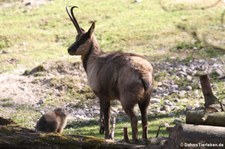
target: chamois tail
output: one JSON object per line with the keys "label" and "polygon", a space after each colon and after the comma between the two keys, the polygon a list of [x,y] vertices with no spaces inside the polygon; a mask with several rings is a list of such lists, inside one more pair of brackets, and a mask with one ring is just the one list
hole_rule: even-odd
{"label": "chamois tail", "polygon": [[140,79],[141,79],[143,86],[145,90],[145,93],[149,94],[152,90],[153,86],[153,80],[151,74],[142,74]]}

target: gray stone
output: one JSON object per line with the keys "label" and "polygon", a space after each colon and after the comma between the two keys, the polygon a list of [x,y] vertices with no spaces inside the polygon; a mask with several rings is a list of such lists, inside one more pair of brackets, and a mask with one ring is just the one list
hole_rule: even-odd
{"label": "gray stone", "polygon": [[164,104],[168,106],[173,106],[173,103],[172,102],[168,100],[164,100]]}
{"label": "gray stone", "polygon": [[178,118],[175,118],[173,122],[173,123],[177,124],[178,123],[182,123],[182,119]]}
{"label": "gray stone", "polygon": [[80,117],[85,116],[86,116],[85,112],[83,111],[85,110],[79,109],[76,111],[76,114],[82,116]]}
{"label": "gray stone", "polygon": [[167,115],[170,117],[174,117],[176,114],[172,112]]}
{"label": "gray stone", "polygon": [[161,108],[160,107],[160,111],[170,112],[171,110],[170,106],[166,105],[164,106]]}
{"label": "gray stone", "polygon": [[186,92],[187,93],[185,90],[181,90],[179,93],[180,98],[181,97],[185,97]]}
{"label": "gray stone", "polygon": [[42,99],[41,99],[36,103],[39,105],[40,105],[44,104],[44,100]]}
{"label": "gray stone", "polygon": [[192,110],[193,109],[192,106],[188,105],[186,107],[186,111]]}
{"label": "gray stone", "polygon": [[176,98],[175,100],[174,98],[174,102],[180,102],[180,99]]}
{"label": "gray stone", "polygon": [[192,86],[187,86],[186,89],[187,91],[191,91],[192,90]]}
{"label": "gray stone", "polygon": [[188,81],[193,81],[193,78],[189,75],[188,74],[186,78],[187,80]]}
{"label": "gray stone", "polygon": [[151,98],[150,101],[151,104],[160,103],[160,99],[156,98]]}

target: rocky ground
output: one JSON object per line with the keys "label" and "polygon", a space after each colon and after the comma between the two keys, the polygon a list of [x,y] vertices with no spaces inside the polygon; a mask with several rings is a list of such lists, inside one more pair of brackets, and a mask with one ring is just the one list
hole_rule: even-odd
{"label": "rocky ground", "polygon": [[[63,61],[51,61],[38,66],[31,70],[15,72],[10,74],[0,74],[0,103],[1,109],[0,116],[9,118],[16,113],[18,108],[22,106],[25,109],[31,109],[40,114],[57,107],[62,107],[66,109],[69,114],[70,121],[90,120],[99,116],[99,110],[98,99],[92,93],[87,83],[86,76],[81,64]],[[225,83],[223,79],[225,75],[224,67],[225,67],[223,58],[212,58],[207,60],[194,60],[184,61],[172,60],[161,62],[157,62],[153,63],[155,70],[154,76],[155,80],[155,85],[150,107],[149,106],[148,113],[152,115],[166,114],[172,117],[178,114],[185,114],[186,108],[190,109],[196,107],[200,107],[204,102],[200,87],[198,75],[202,73],[208,73],[215,80],[219,80],[221,85],[217,85],[217,83],[213,83],[213,90],[218,96],[224,89]],[[111,113],[119,118],[119,115],[125,115],[118,101],[113,101],[112,106]],[[31,125],[35,124],[36,119],[32,119],[33,123]]]}

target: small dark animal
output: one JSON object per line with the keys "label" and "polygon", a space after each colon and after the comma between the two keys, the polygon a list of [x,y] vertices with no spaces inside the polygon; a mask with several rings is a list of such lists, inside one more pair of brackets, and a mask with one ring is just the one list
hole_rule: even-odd
{"label": "small dark animal", "polygon": [[60,108],[57,108],[53,111],[48,112],[41,117],[38,121],[35,128],[36,128],[37,132],[38,131],[49,133],[62,133],[62,132],[66,125],[67,121],[67,116],[64,111],[64,110]]}
{"label": "small dark animal", "polygon": [[71,55],[81,55],[83,66],[86,72],[89,84],[94,93],[99,97],[100,101],[100,122],[102,122],[100,125],[100,133],[105,133],[105,138],[108,139],[110,138],[109,122],[110,118],[110,100],[119,99],[124,110],[129,117],[131,122],[132,132],[132,137],[134,142],[137,142],[138,137],[137,118],[133,110],[134,107],[137,103],[141,111],[142,119],[142,127],[143,131],[142,136],[143,139],[147,139],[147,111],[153,86],[153,79],[152,75],[153,71],[152,65],[145,59],[141,56],[136,54],[116,52],[107,54],[103,53],[93,33],[95,28],[95,22],[91,22],[93,23],[87,32],[82,29],[79,25],[75,17],[74,18],[73,10],[77,6],[72,6],[69,13],[68,7],[65,8],[76,29],[78,34],[75,41],[68,49],[68,53]]}

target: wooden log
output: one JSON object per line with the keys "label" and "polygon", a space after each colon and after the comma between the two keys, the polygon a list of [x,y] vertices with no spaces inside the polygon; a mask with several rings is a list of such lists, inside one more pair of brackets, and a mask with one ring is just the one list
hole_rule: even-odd
{"label": "wooden log", "polygon": [[172,132],[170,134],[168,142],[168,148],[174,149],[187,148],[210,148],[214,147],[215,148],[220,148],[218,147],[224,148],[225,146],[225,127],[205,126],[201,125],[181,124],[177,124],[174,128]]}
{"label": "wooden log", "polygon": [[88,136],[72,135],[67,135],[51,133],[39,133],[33,130],[21,127],[12,121],[7,120],[0,118],[1,121],[7,121],[7,123],[1,123],[0,128],[0,149],[54,149],[58,148],[63,149],[106,149],[104,148],[111,149],[143,149],[147,146],[145,145],[140,145],[130,144],[118,142],[107,141],[107,140],[95,137]]}
{"label": "wooden log", "polygon": [[212,91],[211,86],[210,84],[208,75],[201,75],[200,77],[200,81],[202,89],[203,95],[204,95],[205,103],[205,108],[209,107],[211,104],[219,103],[218,102],[218,100],[214,95]]}
{"label": "wooden log", "polygon": [[191,111],[187,111],[186,116],[186,123],[189,124],[203,125],[220,126],[225,126],[225,112],[221,112],[207,113],[203,110],[189,110]]}

